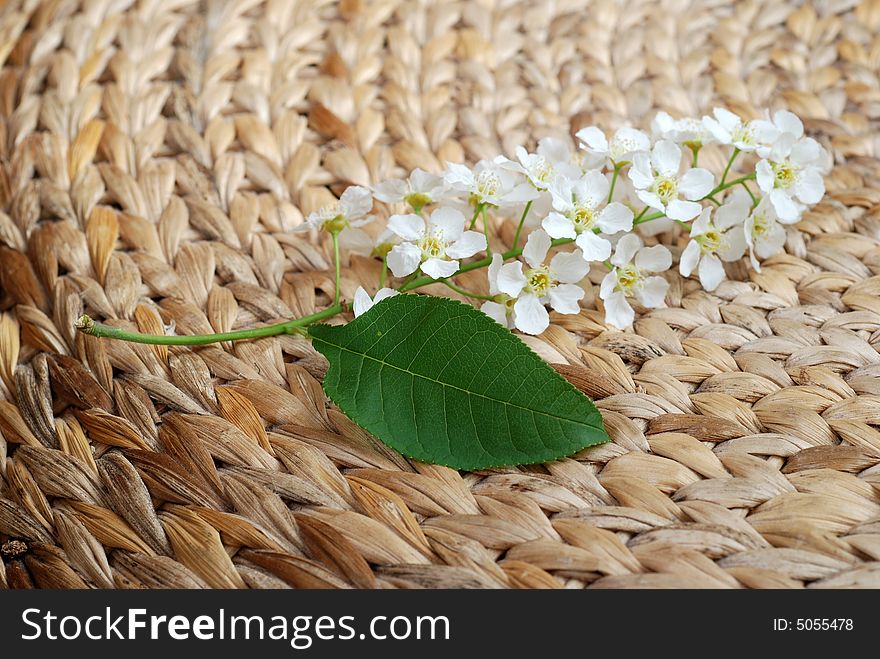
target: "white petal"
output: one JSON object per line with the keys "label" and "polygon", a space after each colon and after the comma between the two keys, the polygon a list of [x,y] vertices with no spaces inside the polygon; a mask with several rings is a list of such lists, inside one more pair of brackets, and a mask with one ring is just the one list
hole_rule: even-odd
{"label": "white petal", "polygon": [[631,231],[634,217],[633,211],[628,207],[618,202],[611,202],[602,211],[597,219],[596,225],[604,232],[608,234],[612,234],[622,231]]}
{"label": "white petal", "polygon": [[678,173],[681,159],[681,150],[679,146],[670,140],[660,140],[654,146],[651,157],[651,162],[655,170],[665,176],[672,176]]}
{"label": "white petal", "polygon": [[712,210],[709,206],[705,208],[703,208],[698,218],[692,223],[689,234],[691,238],[693,238],[705,234],[710,228],[712,224],[711,219],[711,214]]}
{"label": "white petal", "polygon": [[523,203],[537,198],[540,194],[535,187],[528,183],[521,183],[505,194],[501,196],[501,201],[505,206]]}
{"label": "white petal", "polygon": [[699,269],[699,275],[700,283],[706,291],[712,291],[725,279],[725,273],[723,265],[719,258],[713,254],[705,254],[700,262]]}
{"label": "white petal", "polygon": [[424,221],[420,216],[413,214],[408,214],[404,215],[392,215],[388,221],[388,228],[393,232],[404,240],[415,241],[419,240],[424,236],[425,230],[425,225]]}
{"label": "white petal", "polygon": [[564,314],[576,314],[580,312],[580,307],[578,303],[585,296],[585,292],[581,287],[574,284],[562,284],[557,286],[552,287],[549,292],[550,303],[553,309],[558,312]]}
{"label": "white petal", "polygon": [[537,268],[542,265],[551,245],[551,240],[549,235],[543,229],[539,229],[532,232],[528,238],[522,254],[528,264],[533,268]]}
{"label": "white petal", "polygon": [[624,143],[632,146],[622,154],[625,158],[637,151],[647,151],[651,146],[651,139],[642,131],[636,128],[631,128],[627,125],[622,128],[618,128],[616,133],[614,133],[614,141],[619,144]]}
{"label": "white petal", "polygon": [[786,222],[794,222],[799,218],[801,210],[798,206],[785,191],[778,189],[773,189],[769,195],[770,199],[777,214],[781,221]]}
{"label": "white petal", "polygon": [[455,274],[459,268],[459,261],[450,261],[437,258],[430,258],[420,265],[422,272],[435,279],[441,279],[449,277]]}
{"label": "white petal", "polygon": [[503,257],[498,253],[493,254],[491,262],[488,268],[488,275],[489,291],[490,295],[496,295],[500,292],[497,285],[499,272],[504,262]]}
{"label": "white petal", "polygon": [[811,138],[804,138],[793,145],[789,156],[792,163],[799,166],[815,166],[821,159],[823,150],[817,141]]}
{"label": "white petal", "polygon": [[421,250],[412,243],[403,243],[393,247],[388,254],[387,259],[388,265],[395,277],[405,277],[416,271],[421,261]]}
{"label": "white petal", "polygon": [[674,130],[675,125],[675,121],[671,115],[664,111],[659,111],[654,117],[651,122],[651,128],[655,139],[669,139],[668,135]]}
{"label": "white petal", "polygon": [[803,124],[797,116],[789,111],[785,110],[779,110],[774,115],[773,122],[780,131],[792,134],[794,137],[799,139],[803,134],[804,129]]}
{"label": "white petal", "polygon": [[701,213],[702,207],[698,202],[692,201],[686,201],[675,199],[668,204],[666,210],[666,214],[670,219],[682,221],[689,221]]}
{"label": "white petal", "polygon": [[617,243],[615,252],[610,260],[613,265],[618,266],[623,266],[627,264],[632,260],[636,253],[642,246],[642,240],[635,234],[625,234]]}
{"label": "white petal", "polygon": [[657,194],[649,191],[638,189],[636,192],[638,198],[649,207],[661,211],[665,211],[665,205]]}
{"label": "white petal", "polygon": [[731,262],[739,260],[745,252],[747,246],[745,240],[744,232],[737,227],[734,227],[725,232],[721,247],[718,249],[717,254],[722,261]]}
{"label": "white petal", "polygon": [[774,188],[775,182],[775,178],[770,161],[763,159],[756,164],[756,179],[761,192],[768,193]]}
{"label": "white petal", "polygon": [[579,182],[576,183],[575,188],[579,201],[587,203],[592,206],[596,206],[600,203],[607,199],[610,186],[609,182],[605,175],[598,170],[593,169],[586,172]]}
{"label": "white petal", "polygon": [[719,230],[723,230],[727,228],[738,224],[742,224],[749,215],[751,204],[751,199],[744,189],[738,187],[725,202],[724,204],[715,210],[715,225]]}
{"label": "white petal", "polygon": [[548,235],[553,238],[574,238],[578,235],[575,230],[574,223],[568,218],[556,212],[552,212],[543,220],[541,225]]}
{"label": "white petal", "polygon": [[439,188],[442,189],[444,183],[442,177],[433,174],[419,168],[415,168],[410,176],[410,181],[413,191],[421,193],[426,193],[430,194]]}
{"label": "white petal", "polygon": [[703,124],[705,127],[720,144],[730,144],[732,139],[731,133],[720,124],[717,120],[707,116],[703,116]]}
{"label": "white petal", "polygon": [[679,272],[684,277],[689,277],[693,272],[699,263],[701,255],[701,250],[699,244],[695,241],[691,240],[681,254]]}
{"label": "white petal", "polygon": [[462,164],[452,163],[447,162],[447,169],[444,175],[444,182],[449,185],[459,190],[465,191],[469,190],[473,187],[475,180],[473,171],[468,167]]}
{"label": "white petal", "polygon": [[806,204],[814,204],[819,202],[825,194],[825,187],[823,179],[820,173],[816,169],[810,168],[801,172],[795,184],[795,194],[800,201]]}
{"label": "white petal", "polygon": [[551,163],[560,163],[567,162],[570,158],[570,143],[563,140],[551,137],[546,137],[539,140],[538,144],[537,153],[542,156]]}
{"label": "white petal", "polygon": [[728,131],[732,131],[742,123],[742,119],[737,115],[724,108],[717,107],[712,111],[721,126]]}
{"label": "white petal", "polygon": [[[581,281],[585,277],[589,270],[589,266],[581,250],[575,250],[571,252],[561,252],[555,255],[551,261],[549,267],[549,271],[551,278],[562,283],[571,284]],[[610,243],[608,249],[610,255]]]}
{"label": "white petal", "polygon": [[655,246],[641,248],[637,253],[635,257],[635,264],[638,269],[648,272],[662,272],[667,270],[671,267],[672,261],[672,257],[670,252],[664,245],[653,245]]}
{"label": "white petal", "polygon": [[434,211],[430,217],[429,224],[433,227],[439,229],[443,238],[448,241],[456,241],[461,237],[464,227],[466,221],[464,216],[459,210],[448,207],[441,207]]}
{"label": "white petal", "polygon": [[575,137],[582,142],[584,147],[590,150],[604,154],[608,152],[608,142],[603,132],[598,128],[594,126],[590,126],[582,129],[577,132]]}
{"label": "white petal", "polygon": [[647,153],[639,152],[633,155],[632,164],[628,172],[628,176],[635,188],[640,189],[648,188],[653,182],[653,176],[650,161],[650,157]]}
{"label": "white petal", "polygon": [[389,180],[380,183],[373,188],[373,196],[380,201],[387,203],[394,203],[402,201],[407,192],[407,187],[405,182],[401,180]]}
{"label": "white petal", "polygon": [[709,170],[701,168],[694,168],[687,171],[681,178],[679,186],[680,191],[686,199],[693,200],[701,199],[711,192],[714,186],[714,178],[712,174]]}
{"label": "white petal", "polygon": [[527,282],[522,270],[523,266],[522,262],[518,261],[513,262],[502,265],[498,273],[497,282],[497,286],[499,291],[513,298],[518,296]]}
{"label": "white petal", "polygon": [[600,286],[600,299],[607,300],[613,293],[618,284],[616,268],[604,276]]}
{"label": "white petal", "polygon": [[341,248],[360,255],[366,256],[370,255],[374,247],[373,240],[370,235],[361,229],[349,226],[342,229],[339,235],[339,243]]}
{"label": "white petal", "polygon": [[635,313],[622,292],[618,291],[609,296],[604,302],[605,310],[605,322],[621,330],[625,329],[631,325],[634,319]]}
{"label": "white petal", "polygon": [[364,288],[359,286],[355,293],[353,301],[353,309],[355,317],[357,317],[369,310],[374,305],[373,301]]}
{"label": "white petal", "polygon": [[665,296],[669,286],[668,282],[664,278],[657,276],[649,277],[645,280],[642,288],[637,292],[637,297],[642,305],[648,308],[661,308],[665,306]]}
{"label": "white petal", "polygon": [[514,305],[515,319],[515,324],[518,329],[523,332],[536,335],[542,333],[549,325],[549,315],[544,306],[535,295],[529,294],[518,299]]}
{"label": "white petal", "polygon": [[586,231],[577,237],[576,242],[582,253],[582,262],[586,264],[593,261],[600,262],[604,261],[609,258],[611,251],[611,245],[610,241],[595,234],[590,231]]}
{"label": "white petal", "polygon": [[755,245],[755,252],[761,259],[768,258],[774,255],[780,251],[785,243],[786,237],[784,228],[777,224],[776,223],[767,235]]}
{"label": "white petal", "polygon": [[508,328],[508,319],[506,306],[492,301],[487,301],[481,305],[480,310],[494,320],[503,326]]}
{"label": "white petal", "polygon": [[552,198],[553,208],[558,211],[565,212],[573,207],[572,198],[572,189],[574,182],[567,177],[557,176],[550,183],[548,189]]}
{"label": "white petal", "polygon": [[467,258],[487,248],[487,242],[484,234],[474,231],[465,231],[458,240],[446,248],[446,254],[454,259],[460,259]]}
{"label": "white petal", "polygon": [[370,190],[364,187],[358,186],[351,186],[344,191],[339,201],[339,206],[346,217],[350,220],[355,219],[367,214],[371,210],[373,202],[372,194]]}
{"label": "white petal", "polygon": [[399,293],[398,291],[387,287],[382,287],[376,294],[373,299],[374,306],[383,300],[398,295]]}

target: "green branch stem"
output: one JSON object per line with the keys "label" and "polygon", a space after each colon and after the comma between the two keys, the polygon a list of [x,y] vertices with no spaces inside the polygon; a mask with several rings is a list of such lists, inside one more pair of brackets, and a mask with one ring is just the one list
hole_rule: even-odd
{"label": "green branch stem", "polygon": [[195,335],[157,335],[135,332],[97,322],[87,315],[80,316],[76,324],[76,329],[86,334],[101,338],[109,338],[144,344],[178,346],[195,346],[228,341],[245,340],[297,333],[311,324],[325,320],[343,312],[346,307],[341,303],[337,303],[321,311],[304,317],[266,326],[213,334]]}
{"label": "green branch stem", "polygon": [[464,296],[476,299],[487,300],[494,300],[494,296],[480,294],[460,287],[454,284],[447,279],[443,279],[438,281],[452,290]]}
{"label": "green branch stem", "polygon": [[733,164],[740,152],[740,150],[735,147],[733,152],[727,164],[723,173],[721,181],[722,186],[725,182],[728,174]]}
{"label": "green branch stem", "polygon": [[332,238],[335,264],[335,282],[334,305],[338,305],[340,300],[340,293],[341,267],[339,243],[339,233],[335,231],[331,233]]}
{"label": "green branch stem", "polygon": [[514,236],[513,241],[512,247],[514,248],[518,247],[519,240],[523,226],[534,201],[529,200],[526,205],[523,213],[521,217]]}
{"label": "green branch stem", "polygon": [[615,187],[622,165],[618,163],[615,163],[609,189],[607,203],[612,203]]}

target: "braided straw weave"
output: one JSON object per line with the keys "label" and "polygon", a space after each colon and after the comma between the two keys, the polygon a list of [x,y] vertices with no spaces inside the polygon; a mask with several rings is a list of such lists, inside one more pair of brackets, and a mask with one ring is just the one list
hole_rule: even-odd
{"label": "braided straw weave", "polygon": [[[328,0],[12,0],[0,10],[0,587],[823,587],[880,586],[880,91],[880,0],[751,0],[503,1]],[[82,313],[145,332],[207,333],[313,313],[334,294],[329,246],[289,231],[351,184],[369,185],[417,166],[438,171],[445,161],[473,161],[594,123],[608,130],[628,122],[644,126],[656,110],[697,117],[718,104],[749,116],[788,106],[835,157],[826,195],[759,274],[734,263],[727,282],[711,295],[672,271],[668,307],[640,316],[633,331],[621,333],[603,325],[592,296],[579,316],[561,318],[530,345],[598,403],[613,441],[552,464],[469,473],[407,461],[374,440],[326,402],[319,382],[327,364],[304,339],[291,336],[190,349],[133,345],[74,334],[74,320]],[[343,274],[343,296],[376,277],[376,265],[354,256]],[[722,156],[707,149],[705,165],[719,170]]]}

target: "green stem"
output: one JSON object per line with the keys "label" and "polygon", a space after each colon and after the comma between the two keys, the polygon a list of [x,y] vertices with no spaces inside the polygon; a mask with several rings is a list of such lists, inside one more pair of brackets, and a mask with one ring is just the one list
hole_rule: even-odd
{"label": "green stem", "polygon": [[714,196],[710,195],[704,198],[707,199],[716,204],[716,206],[720,206],[721,204]]}
{"label": "green stem", "polygon": [[86,315],[81,316],[76,323],[76,329],[84,333],[101,338],[108,338],[143,344],[188,346],[203,345],[227,341],[254,339],[293,333],[316,322],[330,318],[343,312],[345,308],[343,304],[338,303],[319,312],[304,317],[266,326],[214,334],[196,335],[155,335],[129,331],[97,322]]}
{"label": "green stem", "polygon": [[473,229],[479,216],[484,204],[478,203],[476,207],[473,215],[471,220],[469,224],[469,230]]}
{"label": "green stem", "polygon": [[690,231],[691,225],[690,225],[686,222],[679,220],[675,220],[676,223],[682,227],[689,233]]}
{"label": "green stem", "polygon": [[492,251],[490,243],[489,232],[489,227],[487,214],[485,205],[482,209],[482,217],[483,221],[484,233],[487,245],[486,250],[490,260],[492,256]]}
{"label": "green stem", "polygon": [[634,225],[635,225],[640,223],[641,219],[649,209],[649,207],[645,206],[641,211],[634,219]]}
{"label": "green stem", "polygon": [[691,145],[690,148],[692,152],[692,160],[691,167],[697,167],[698,161],[698,156],[702,145]]}
{"label": "green stem", "polygon": [[615,187],[622,165],[617,163],[615,163],[612,176],[607,203],[611,203],[613,199],[613,195]]}
{"label": "green stem", "polygon": [[758,203],[758,199],[751,190],[747,184],[748,183],[742,182],[741,184],[745,189],[748,193],[751,198],[753,205],[755,205]]}
{"label": "green stem", "polygon": [[530,200],[526,205],[523,213],[520,220],[514,236],[512,248],[516,248],[518,245],[519,238],[527,216],[534,201]]}
{"label": "green stem", "polygon": [[335,267],[335,284],[334,305],[339,305],[340,293],[341,265],[340,260],[339,239],[338,232],[333,232],[331,233],[333,244]]}
{"label": "green stem", "polygon": [[735,161],[741,150],[735,147],[733,152],[727,164],[723,173],[722,178],[720,183],[723,185],[730,170],[734,161]]}
{"label": "green stem", "polygon": [[384,288],[386,284],[388,267],[387,260],[387,255],[382,258],[382,265],[380,273],[380,278],[379,287]]}
{"label": "green stem", "polygon": [[720,192],[745,182],[756,179],[756,173],[751,174],[734,179],[726,183],[721,183],[707,195],[701,199],[708,199],[713,197]]}
{"label": "green stem", "polygon": [[[436,283],[443,280],[434,279],[428,276],[424,276],[405,282],[398,290],[401,294],[424,286]],[[491,263],[491,257],[487,257],[463,266],[452,276],[489,266]],[[517,256],[523,253],[523,248],[516,247],[501,254],[504,261]],[[575,239],[563,238],[552,240],[551,246],[558,246],[573,243]]]}
{"label": "green stem", "polygon": [[643,218],[644,211],[640,216],[634,220],[633,225],[635,226],[657,219],[659,219],[666,216],[662,211],[658,211],[644,217]]}
{"label": "green stem", "polygon": [[480,294],[464,289],[453,284],[449,280],[443,279],[438,282],[445,285],[452,290],[467,297],[484,300],[494,300],[494,296]]}

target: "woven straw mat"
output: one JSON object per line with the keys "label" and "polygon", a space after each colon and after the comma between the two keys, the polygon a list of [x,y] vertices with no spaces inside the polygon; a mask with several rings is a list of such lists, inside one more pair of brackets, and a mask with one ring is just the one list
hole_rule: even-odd
{"label": "woven straw mat", "polygon": [[[22,0],[3,3],[0,19],[0,587],[477,587],[484,588],[678,587],[747,588],[880,586],[880,160],[880,0],[783,1],[463,2],[359,1]],[[768,260],[761,274],[732,263],[728,281],[711,294],[671,271],[667,308],[644,313],[627,333],[605,326],[591,292],[580,315],[561,317],[529,345],[596,401],[613,441],[550,464],[469,473],[408,461],[370,437],[328,403],[319,384],[328,364],[303,338],[290,336],[192,349],[141,346],[77,335],[73,323],[81,313],[144,332],[206,333],[310,314],[328,305],[334,291],[329,245],[290,230],[352,184],[369,185],[419,166],[439,172],[447,161],[473,161],[592,125],[647,125],[656,110],[699,116],[718,104],[748,116],[787,106],[835,157],[825,197],[788,236],[786,252]],[[350,300],[358,283],[375,283],[379,264],[346,255],[342,295]],[[724,163],[722,151],[707,147],[701,162],[718,172]],[[481,274],[464,284],[485,287]],[[509,239],[512,221],[497,228]],[[682,238],[664,237],[678,251]]]}

